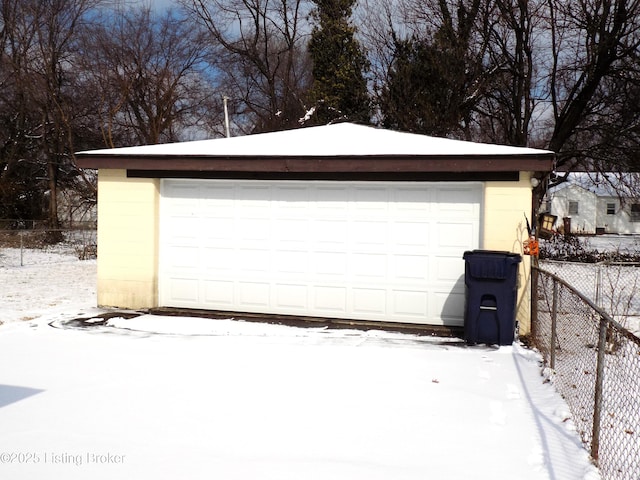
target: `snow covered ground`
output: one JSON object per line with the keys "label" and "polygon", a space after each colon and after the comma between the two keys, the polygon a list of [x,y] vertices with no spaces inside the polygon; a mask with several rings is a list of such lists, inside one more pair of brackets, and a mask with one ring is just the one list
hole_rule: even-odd
{"label": "snow covered ground", "polygon": [[[640,285],[640,270],[631,264],[611,265],[604,263],[599,264],[544,260],[539,263],[541,268],[560,277],[592,301],[601,307],[625,328],[629,330],[636,336],[640,336],[640,294],[638,289]],[[599,236],[580,237],[587,250],[596,250],[600,252],[617,252],[635,254],[640,251],[640,235],[597,235]]]}
{"label": "snow covered ground", "polygon": [[30,252],[24,267],[16,260],[19,251],[0,248],[0,362],[0,478],[15,479],[53,478],[78,479],[352,479],[505,479],[594,480],[599,478],[576,434],[565,403],[540,374],[539,356],[517,344],[499,348],[469,347],[457,340],[384,332],[290,327],[233,320],[140,316],[132,319],[114,318],[104,325],[84,329],[72,327],[73,318],[91,319],[106,311],[95,308],[95,261],[81,261],[58,251]]}
{"label": "snow covered ground", "polygon": [[585,243],[588,249],[595,249],[599,251],[617,251],[625,253],[634,253],[640,251],[640,235],[624,235],[607,234],[603,235],[580,237]]}

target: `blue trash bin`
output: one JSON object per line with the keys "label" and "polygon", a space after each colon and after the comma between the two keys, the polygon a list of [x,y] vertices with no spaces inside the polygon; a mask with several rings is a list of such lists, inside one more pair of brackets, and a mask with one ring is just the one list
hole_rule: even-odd
{"label": "blue trash bin", "polygon": [[522,261],[522,257],[518,254],[507,252],[483,250],[466,251],[463,257],[465,261],[465,295],[464,334],[467,344],[476,344],[480,343],[504,345],[510,345],[514,342],[517,292],[518,264]]}

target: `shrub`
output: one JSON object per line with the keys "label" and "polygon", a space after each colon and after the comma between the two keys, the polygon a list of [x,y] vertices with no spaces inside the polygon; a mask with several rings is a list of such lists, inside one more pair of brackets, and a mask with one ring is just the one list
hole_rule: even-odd
{"label": "shrub", "polygon": [[640,252],[636,251],[632,252],[622,251],[619,249],[607,251],[600,251],[590,246],[588,238],[581,237],[574,235],[568,235],[556,234],[545,240],[541,240],[539,258],[542,260],[553,260],[585,263],[610,262],[640,262]]}

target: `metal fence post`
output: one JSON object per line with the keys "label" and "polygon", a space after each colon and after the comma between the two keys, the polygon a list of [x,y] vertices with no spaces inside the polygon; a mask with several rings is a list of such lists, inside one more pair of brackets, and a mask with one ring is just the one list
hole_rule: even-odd
{"label": "metal fence post", "polygon": [[537,259],[534,259],[534,263],[531,270],[531,318],[531,335],[535,342],[537,338],[538,332],[538,303],[539,299],[538,284],[539,278],[537,266]]}
{"label": "metal fence post", "polygon": [[598,307],[602,308],[602,299],[601,301],[602,293],[602,262],[598,262],[596,268],[596,275],[595,298],[595,303]]}
{"label": "metal fence post", "polygon": [[599,338],[597,350],[597,361],[594,400],[594,404],[593,425],[591,447],[591,456],[597,463],[599,451],[601,419],[603,396],[604,369],[608,323],[605,318],[601,315],[599,326]]}
{"label": "metal fence post", "polygon": [[551,318],[550,353],[550,368],[555,370],[556,344],[557,318],[558,289],[558,282],[553,278],[553,288],[552,307]]}

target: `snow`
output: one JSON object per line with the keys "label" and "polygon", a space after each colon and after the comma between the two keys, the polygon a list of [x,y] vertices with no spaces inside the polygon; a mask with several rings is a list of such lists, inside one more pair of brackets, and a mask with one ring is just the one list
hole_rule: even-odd
{"label": "snow", "polygon": [[631,253],[637,253],[640,249],[640,235],[627,235],[605,234],[601,235],[584,237],[580,238],[585,244],[585,248],[589,250],[593,249],[601,252],[606,251],[610,252]]}
{"label": "snow", "polygon": [[491,155],[499,156],[554,155],[549,151],[529,148],[471,142],[400,132],[347,123],[329,125],[250,135],[246,136],[154,145],[127,147],[80,152],[77,155],[152,155],[183,156],[291,156],[295,157],[334,156],[376,156],[395,155],[430,156]]}
{"label": "snow", "polygon": [[[577,437],[567,406],[541,374],[540,356],[518,344],[503,347],[467,346],[460,340],[386,332],[293,327],[246,321],[140,315],[127,320],[121,313],[95,307],[96,261],[81,261],[62,251],[26,252],[24,266],[20,266],[18,250],[0,249],[0,365],[0,477],[14,479],[53,478],[78,479],[332,479],[506,479],[595,480],[600,478]],[[97,323],[94,327],[80,328],[72,321],[79,318]],[[105,323],[100,314],[116,315]]]}
{"label": "snow", "polygon": [[[562,261],[542,260],[539,265],[543,270],[556,275],[566,281],[574,288],[598,305],[623,327],[635,335],[640,337],[640,296],[637,291],[640,284],[640,276],[634,263],[623,262],[619,264],[615,262],[586,263]],[[585,237],[580,239],[587,251],[610,252],[617,252],[622,254],[637,255],[639,250],[640,242],[640,235],[623,235],[607,234],[603,235]]]}

